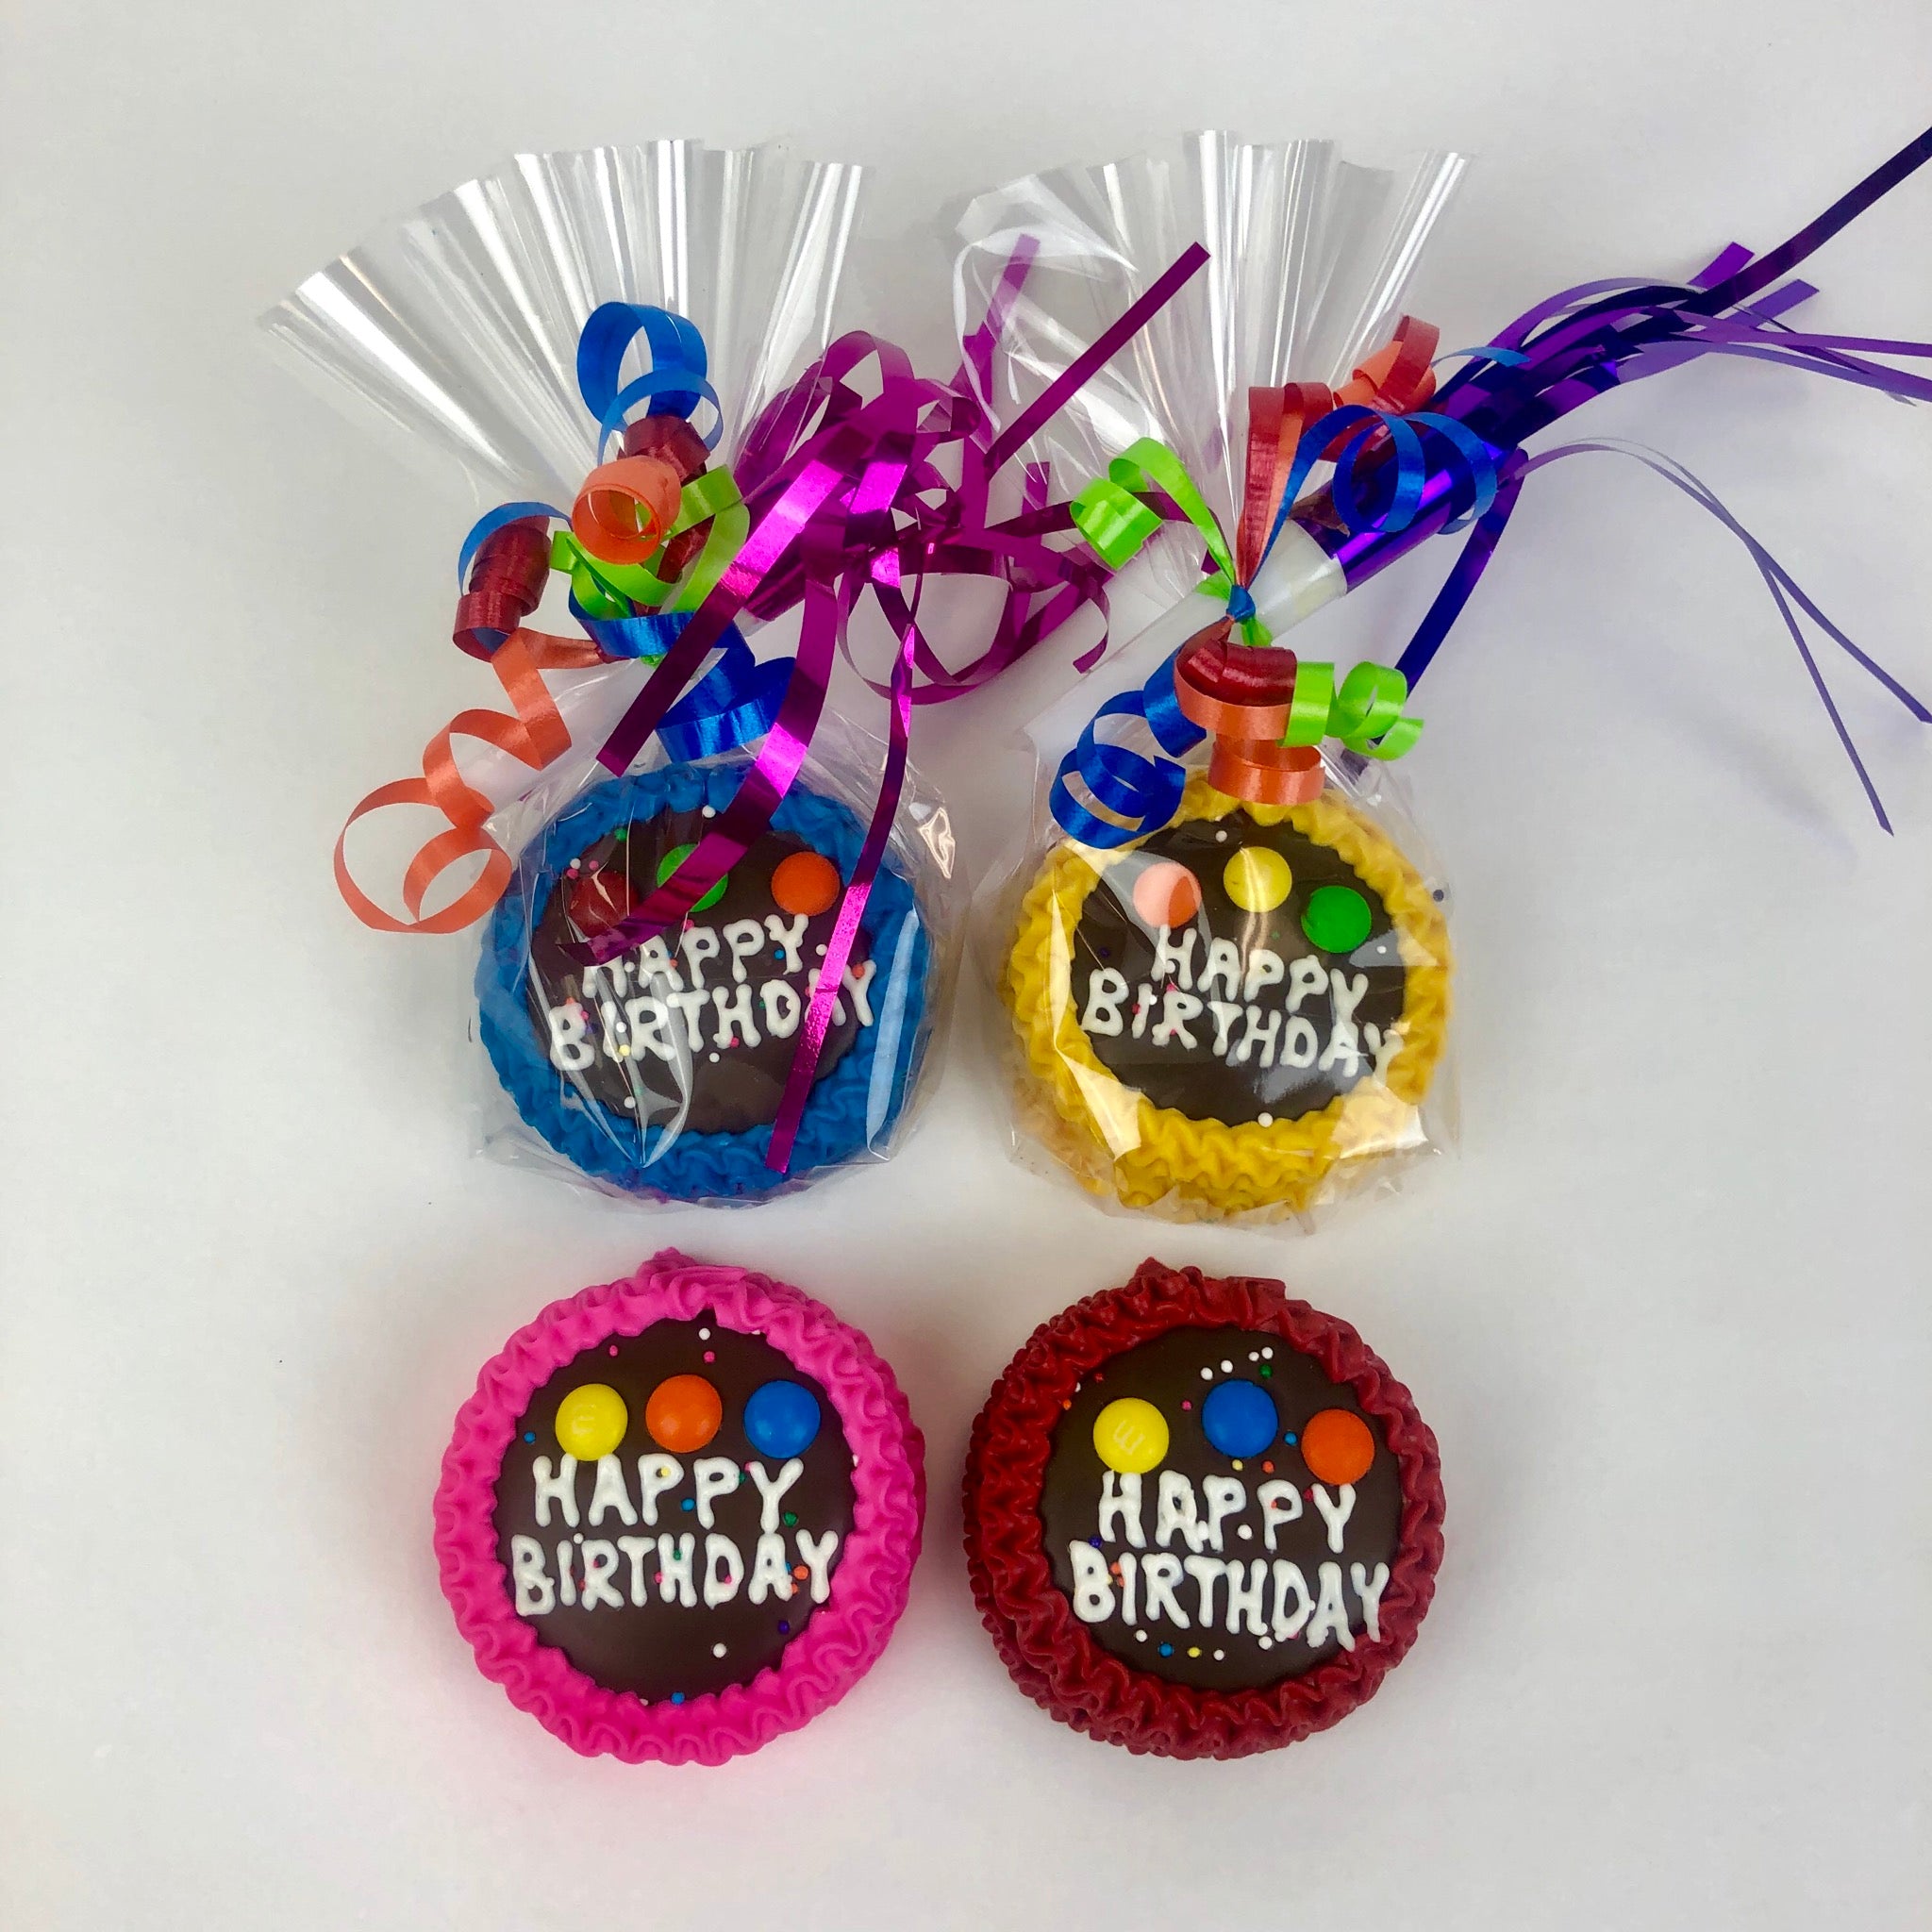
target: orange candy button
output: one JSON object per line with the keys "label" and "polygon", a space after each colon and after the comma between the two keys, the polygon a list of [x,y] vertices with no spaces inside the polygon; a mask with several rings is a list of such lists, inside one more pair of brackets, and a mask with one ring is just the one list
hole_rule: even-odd
{"label": "orange candy button", "polygon": [[1301,1431],[1299,1444],[1306,1466],[1319,1481],[1333,1486],[1355,1483],[1367,1474],[1374,1458],[1374,1439],[1368,1425],[1358,1415],[1347,1410],[1330,1408],[1311,1417]]}
{"label": "orange candy button", "polygon": [[1131,891],[1135,912],[1150,926],[1178,926],[1191,920],[1203,903],[1198,880],[1187,867],[1169,859],[1149,864],[1136,879]]}
{"label": "orange candy button", "polygon": [[702,1375],[680,1374],[658,1384],[647,1401],[644,1419],[649,1435],[662,1448],[678,1454],[701,1449],[715,1437],[722,1420],[722,1402],[714,1386]]}
{"label": "orange candy button", "polygon": [[835,866],[819,853],[806,851],[791,854],[779,862],[772,874],[770,889],[774,902],[783,912],[814,916],[829,908],[840,896],[842,882]]}

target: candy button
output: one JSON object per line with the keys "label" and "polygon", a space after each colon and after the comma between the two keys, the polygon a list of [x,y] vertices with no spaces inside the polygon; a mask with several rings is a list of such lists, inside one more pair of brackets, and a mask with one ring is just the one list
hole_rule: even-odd
{"label": "candy button", "polygon": [[1311,943],[1324,951],[1341,954],[1351,952],[1368,936],[1373,916],[1367,901],[1360,892],[1347,887],[1324,886],[1316,889],[1310,895],[1301,922],[1303,931]]}
{"label": "candy button", "polygon": [[[675,847],[660,858],[657,870],[657,883],[661,886],[673,875],[683,862],[696,848],[694,844],[687,843]],[[708,910],[721,901],[728,888],[729,876],[728,873],[715,883],[695,904],[692,910],[698,912]]]}
{"label": "candy button", "polygon": [[723,1415],[722,1402],[712,1383],[697,1374],[679,1374],[659,1383],[647,1401],[644,1423],[653,1440],[665,1450],[682,1453],[703,1448],[717,1433]]}
{"label": "candy button", "polygon": [[1229,898],[1242,910],[1259,914],[1272,910],[1286,901],[1292,885],[1292,873],[1286,859],[1271,847],[1249,844],[1240,849],[1228,861],[1224,873],[1224,885]]}
{"label": "candy button", "polygon": [[1308,1470],[1320,1481],[1334,1486],[1352,1484],[1367,1474],[1374,1457],[1374,1439],[1366,1422],[1353,1411],[1328,1408],[1311,1417],[1300,1432],[1300,1450]]}
{"label": "candy button", "polygon": [[1200,908],[1202,897],[1198,881],[1188,868],[1174,861],[1163,860],[1148,865],[1134,881],[1131,894],[1135,911],[1144,923],[1153,927],[1182,925],[1191,920]]}
{"label": "candy button", "polygon": [[626,874],[621,871],[603,870],[580,874],[568,887],[568,916],[585,937],[594,937],[623,922],[635,908],[636,899]]}
{"label": "candy button", "polygon": [[1105,1466],[1120,1474],[1142,1474],[1157,1467],[1167,1455],[1170,1437],[1165,1418],[1156,1406],[1141,1398],[1119,1398],[1106,1405],[1094,1421],[1093,1444]]}
{"label": "candy button", "polygon": [[753,1447],[762,1455],[781,1460],[802,1455],[817,1437],[821,1423],[820,1404],[810,1391],[795,1381],[774,1380],[759,1386],[746,1401],[743,1420],[744,1431]]}
{"label": "candy button", "polygon": [[769,886],[774,903],[780,910],[790,914],[814,916],[830,908],[841,895],[841,880],[837,869],[826,858],[815,852],[806,851],[790,854],[774,869]]}
{"label": "candy button", "polygon": [[627,1409],[621,1396],[608,1385],[593,1383],[580,1386],[569,1392],[558,1406],[555,1427],[558,1447],[580,1461],[593,1461],[615,1451],[623,1441],[627,1427]]}
{"label": "candy button", "polygon": [[1204,1400],[1201,1418],[1204,1432],[1213,1448],[1233,1458],[1257,1456],[1273,1442],[1279,1421],[1274,1398],[1256,1382],[1236,1379],[1218,1383]]}

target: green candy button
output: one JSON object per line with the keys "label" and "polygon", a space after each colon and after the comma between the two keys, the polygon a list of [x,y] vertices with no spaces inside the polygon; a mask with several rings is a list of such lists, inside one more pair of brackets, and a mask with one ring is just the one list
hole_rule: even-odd
{"label": "green candy button", "polygon": [[1364,895],[1348,887],[1322,886],[1311,892],[1300,924],[1310,943],[1324,951],[1339,954],[1350,953],[1369,935],[1373,915]]}
{"label": "green candy button", "polygon": [[[675,847],[663,856],[657,868],[657,883],[661,886],[676,872],[686,858],[697,849],[694,844],[688,843]],[[715,883],[695,904],[692,911],[703,912],[716,906],[724,897],[729,883],[728,873]]]}

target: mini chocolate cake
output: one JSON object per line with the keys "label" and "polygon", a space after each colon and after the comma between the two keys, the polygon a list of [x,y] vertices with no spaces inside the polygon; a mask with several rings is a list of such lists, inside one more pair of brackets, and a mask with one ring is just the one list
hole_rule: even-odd
{"label": "mini chocolate cake", "polygon": [[826,945],[863,839],[858,822],[842,805],[795,785],[764,832],[679,925],[599,965],[581,958],[583,943],[620,924],[671,876],[737,792],[741,764],[675,766],[597,786],[536,836],[490,924],[477,977],[482,1039],[523,1119],[583,1172],[622,1191],[685,1200],[755,1196],[862,1154],[890,1137],[924,1048],[931,950],[911,885],[889,858],[878,870],[838,991],[786,1175],[764,1159]]}
{"label": "mini chocolate cake", "polygon": [[1291,1742],[1333,1723],[1368,1696],[1412,1642],[1441,1563],[1442,1501],[1435,1442],[1404,1391],[1348,1326],[1288,1298],[1278,1283],[1172,1271],[1148,1261],[1125,1289],[1090,1298],[1040,1330],[998,1384],[974,1428],[965,1485],[968,1561],[981,1613],[1017,1683],[1058,1718],[1104,1740],[1164,1755],[1234,1757]]}
{"label": "mini chocolate cake", "polygon": [[1022,1049],[1020,1096],[1024,1123],[1089,1188],[1134,1208],[1155,1208],[1183,1219],[1301,1213],[1353,1186],[1378,1164],[1426,1143],[1419,1111],[1442,1050],[1448,1011],[1448,942],[1437,893],[1372,821],[1333,787],[1299,806],[1242,805],[1194,777],[1170,824],[1134,844],[1105,853],[1065,840],[1052,850],[1025,893],[1000,986]]}
{"label": "mini chocolate cake", "polygon": [[576,1750],[635,1758],[719,1761],[807,1721],[843,1693],[879,1654],[905,1603],[923,1518],[922,1444],[890,1371],[860,1336],[797,1291],[741,1270],[703,1266],[667,1250],[631,1278],[553,1306],[485,1367],[446,1457],[435,1513],[442,1585],[484,1673]]}

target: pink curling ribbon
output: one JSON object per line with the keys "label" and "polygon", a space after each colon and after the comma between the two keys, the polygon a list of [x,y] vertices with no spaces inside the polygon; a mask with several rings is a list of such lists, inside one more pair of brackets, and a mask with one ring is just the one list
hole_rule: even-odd
{"label": "pink curling ribbon", "polygon": [[[734,468],[752,519],[749,536],[599,752],[600,762],[616,774],[627,770],[741,611],[766,621],[797,606],[803,614],[798,647],[779,711],[729,805],[671,876],[622,922],[569,949],[585,963],[603,962],[677,924],[760,836],[795,779],[823,716],[827,685],[855,610],[869,592],[898,641],[889,682],[888,746],[876,801],[812,991],[766,1157],[771,1169],[785,1172],[830,1024],[831,1012],[902,793],[913,707],[953,699],[990,681],[1090,602],[1105,612],[1106,566],[1083,548],[1061,549],[1046,540],[1072,529],[1070,507],[1045,505],[1045,475],[1034,464],[1024,468],[1018,514],[988,522],[992,482],[1034,433],[1170,301],[1208,258],[1198,244],[1188,250],[1075,361],[997,436],[961,370],[946,384],[916,377],[903,350],[860,331],[836,341],[798,383],[773,400],[753,428]],[[1003,605],[984,651],[962,670],[949,670],[933,651],[917,618],[922,584],[935,575],[986,575],[1005,585]],[[1008,264],[984,323],[963,344],[969,366],[983,367],[1031,262],[1032,244],[1022,244]],[[863,394],[854,379],[871,364],[876,393]],[[959,480],[949,482],[940,458],[954,455]]]}

